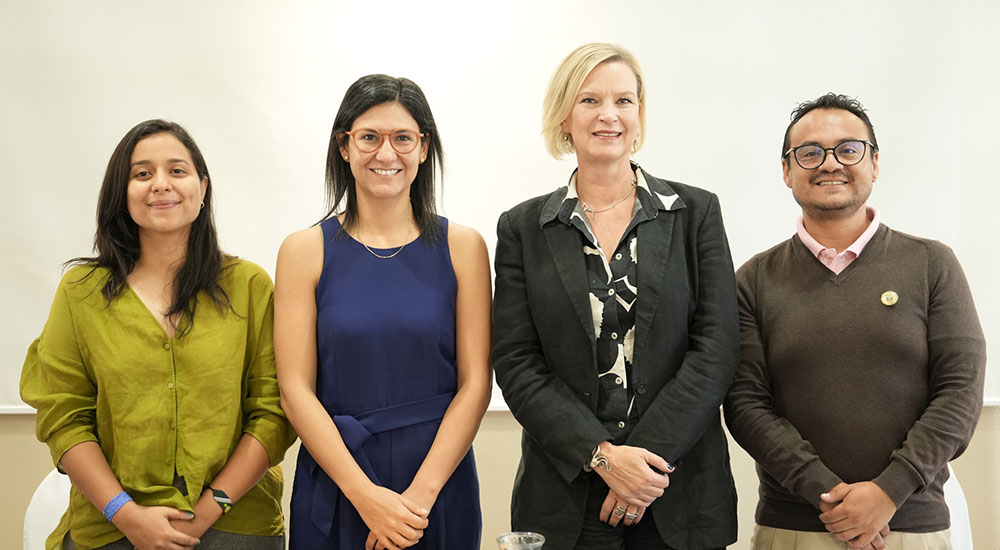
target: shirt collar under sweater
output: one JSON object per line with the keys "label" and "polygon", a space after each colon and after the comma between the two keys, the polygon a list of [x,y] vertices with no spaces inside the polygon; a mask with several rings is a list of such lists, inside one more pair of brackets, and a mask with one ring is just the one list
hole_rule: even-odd
{"label": "shirt collar under sweater", "polygon": [[880,214],[876,207],[868,205],[866,209],[869,224],[865,231],[847,248],[842,252],[838,254],[834,248],[825,247],[809,234],[804,225],[804,216],[799,215],[796,225],[798,236],[803,243],[818,260],[834,273],[838,274],[855,260],[875,234],[880,224]]}

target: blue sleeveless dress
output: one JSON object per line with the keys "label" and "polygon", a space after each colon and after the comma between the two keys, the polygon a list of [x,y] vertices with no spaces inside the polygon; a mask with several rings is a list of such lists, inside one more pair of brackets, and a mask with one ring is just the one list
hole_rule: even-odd
{"label": "blue sleeveless dress", "polygon": [[[430,448],[445,411],[457,390],[455,331],[457,285],[447,241],[447,220],[439,218],[443,230],[441,241],[429,245],[420,239],[407,245],[392,259],[378,259],[344,231],[335,216],[320,223],[324,238],[324,264],[316,290],[318,355],[316,393],[360,466],[373,482],[401,494],[409,485]],[[290,549],[295,550],[363,549],[369,530],[349,500],[302,446],[299,452],[291,502]],[[478,482],[473,453],[470,449],[438,496],[430,514],[428,528],[414,549],[479,549],[482,526]],[[385,256],[395,250],[373,249]]]}

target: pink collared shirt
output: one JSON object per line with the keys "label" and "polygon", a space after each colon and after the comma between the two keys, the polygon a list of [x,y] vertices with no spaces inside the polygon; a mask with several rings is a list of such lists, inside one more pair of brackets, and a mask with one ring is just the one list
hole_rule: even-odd
{"label": "pink collared shirt", "polygon": [[801,241],[817,258],[823,264],[836,274],[838,274],[855,260],[859,255],[878,229],[880,222],[880,215],[878,209],[870,205],[865,207],[869,224],[866,230],[846,249],[838,254],[835,249],[825,247],[813,238],[804,227],[803,217],[800,215],[797,220],[797,233]]}

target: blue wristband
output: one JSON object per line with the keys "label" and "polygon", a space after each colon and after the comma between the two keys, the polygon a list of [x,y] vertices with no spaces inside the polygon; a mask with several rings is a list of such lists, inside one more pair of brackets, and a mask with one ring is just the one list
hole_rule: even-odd
{"label": "blue wristband", "polygon": [[124,491],[122,491],[114,496],[106,505],[103,510],[103,514],[108,521],[111,522],[113,517],[120,509],[124,505],[128,502],[134,500]]}

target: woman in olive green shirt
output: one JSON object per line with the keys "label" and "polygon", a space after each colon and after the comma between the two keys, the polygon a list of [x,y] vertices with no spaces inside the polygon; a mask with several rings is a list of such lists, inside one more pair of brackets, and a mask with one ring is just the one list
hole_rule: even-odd
{"label": "woman in olive green shirt", "polygon": [[46,548],[169,549],[212,548],[284,549],[280,460],[295,437],[279,405],[272,344],[273,282],[259,266],[220,253],[213,221],[209,175],[199,148],[181,126],[160,120],[142,122],[127,133],[111,157],[100,194],[95,258],[77,258],[60,283],[43,333],[30,347],[21,376],[21,398],[37,409],[37,436],[50,447],[54,462],[73,482],[68,509]]}

